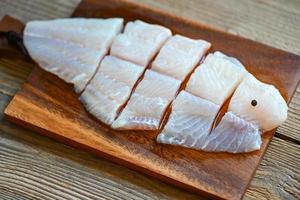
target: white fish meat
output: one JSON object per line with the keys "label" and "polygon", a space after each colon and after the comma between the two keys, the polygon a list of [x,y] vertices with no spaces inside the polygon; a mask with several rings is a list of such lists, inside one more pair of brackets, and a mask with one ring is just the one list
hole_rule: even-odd
{"label": "white fish meat", "polygon": [[232,112],[227,112],[223,117],[221,121],[217,127],[212,131],[204,141],[206,142],[200,146],[196,146],[196,149],[200,149],[206,151],[221,152],[238,153],[242,153],[254,151],[260,149],[261,143],[261,133],[258,127],[240,118],[235,116]]}
{"label": "white fish meat", "polygon": [[232,112],[239,117],[251,123],[256,125],[264,131],[272,130],[281,124],[287,119],[287,115],[288,107],[285,101],[278,90],[272,85],[267,84],[263,83],[255,78],[254,76],[249,74],[249,75],[245,77],[235,92],[231,99],[228,110]]}
{"label": "white fish meat", "polygon": [[108,49],[110,46],[114,37],[123,30],[123,19],[121,18],[96,19],[90,18],[67,18],[65,19],[60,19],[40,21],[32,21],[26,24],[25,35],[59,40],[63,43],[68,43],[77,44],[78,46],[95,49],[95,50]]}
{"label": "white fish meat", "polygon": [[80,97],[81,101],[89,112],[97,118],[108,125],[112,124],[116,117],[120,108],[124,105],[129,97],[134,85],[143,72],[143,67],[117,58],[112,56],[106,56],[101,63],[99,69]]}
{"label": "white fish meat", "polygon": [[220,106],[213,103],[209,101],[193,95],[185,91],[181,91],[172,104],[172,112],[162,132],[158,135],[157,140],[158,142],[168,144],[179,145],[191,148],[200,149],[204,144],[205,140],[208,136],[210,132],[212,125],[219,110]]}
{"label": "white fish meat", "polygon": [[180,85],[180,81],[177,80],[171,77],[166,76],[150,70],[147,70],[142,81],[138,85],[136,89],[132,95],[127,105],[118,118],[113,122],[112,127],[118,129],[132,129],[153,130],[158,129],[162,118],[164,114],[167,107],[174,98]]}
{"label": "white fish meat", "polygon": [[93,19],[74,18],[70,19],[65,19],[42,21],[34,21],[27,23],[24,32],[24,43],[30,55],[43,69],[52,73],[69,83],[74,84],[75,90],[76,92],[80,93],[95,73],[101,60],[107,52],[110,45],[113,39],[121,30],[123,26],[123,19]]}
{"label": "white fish meat", "polygon": [[170,30],[162,26],[150,24],[139,20],[135,20],[137,21],[127,23],[123,34],[118,35],[114,40],[112,44],[110,53],[115,56],[143,66],[147,66],[150,61],[155,55],[159,50],[164,43],[172,34]]}
{"label": "white fish meat", "polygon": [[199,62],[211,45],[209,42],[202,40],[196,40],[192,39],[179,35],[175,35],[169,39],[161,49],[159,53],[153,62],[151,69],[158,72],[171,76],[179,80],[184,80],[186,76],[190,73]]}
{"label": "white fish meat", "polygon": [[204,61],[195,71],[192,75],[185,90],[197,96],[201,97],[210,101],[216,104],[221,105],[225,102],[234,91],[244,76],[247,72],[242,64],[236,59],[232,57],[229,57],[224,54],[220,52],[214,52],[213,54],[209,54]]}

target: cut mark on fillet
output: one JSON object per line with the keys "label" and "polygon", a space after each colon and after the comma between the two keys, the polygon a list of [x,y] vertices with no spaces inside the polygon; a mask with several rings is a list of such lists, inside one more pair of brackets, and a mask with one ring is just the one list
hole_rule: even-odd
{"label": "cut mark on fillet", "polygon": [[87,110],[99,119],[106,124],[110,125],[115,120],[118,110],[124,103],[128,98],[132,89],[132,87],[136,82],[136,81],[143,71],[143,67],[117,58],[112,56],[106,56],[101,63],[100,68],[94,78],[83,93],[80,98]]}
{"label": "cut mark on fillet", "polygon": [[[191,71],[185,78],[182,82],[177,93],[175,98],[173,99],[176,99],[179,93],[185,89],[187,84],[190,79],[190,78],[196,69],[198,67],[202,64],[205,59],[206,55],[207,57],[208,51],[200,60],[198,65],[195,66]],[[159,133],[163,130],[165,126],[169,119],[169,117],[172,111],[172,104],[174,100],[168,105],[168,106],[161,121],[160,127],[159,129]]]}
{"label": "cut mark on fillet", "polygon": [[195,145],[199,145],[205,142],[205,138],[207,138],[210,132],[210,129],[217,113],[220,108],[219,106],[211,102],[199,97],[193,95],[185,91],[182,91],[173,102],[173,110],[168,121],[163,130],[157,138],[158,142],[189,147],[194,147]]}
{"label": "cut mark on fillet", "polygon": [[[117,115],[115,119],[117,119],[122,111],[123,111],[126,106],[127,106],[128,102],[130,99],[132,95],[135,91],[139,83],[142,81],[147,70],[150,69],[151,65],[151,64],[156,57],[158,55],[159,51],[157,51],[153,58],[150,61],[148,65],[147,65],[142,73],[142,74],[138,79],[134,85],[132,90],[131,91],[131,92],[128,99],[127,100],[124,104],[124,105],[119,108]],[[130,62],[129,60],[128,62]]]}
{"label": "cut mark on fillet", "polygon": [[144,76],[144,78],[137,87],[135,91],[132,95],[126,107],[125,108],[113,124],[112,127],[119,129],[129,129],[156,130],[159,128],[161,120],[162,119],[168,105],[175,97],[180,85],[180,81],[168,76],[149,70],[147,70]]}
{"label": "cut mark on fillet", "polygon": [[[92,77],[90,80],[89,78],[89,80],[82,91],[79,93],[79,96],[81,96],[81,94],[85,91],[86,87],[90,84],[91,81],[95,76],[97,74],[100,67],[100,63],[102,62],[104,58],[110,54],[110,51],[113,40],[112,39],[108,46],[108,49],[106,53],[103,58],[102,58],[98,64],[98,65],[95,72]],[[120,28],[120,32],[119,34],[123,32],[124,31],[124,27],[122,26],[121,30]]]}

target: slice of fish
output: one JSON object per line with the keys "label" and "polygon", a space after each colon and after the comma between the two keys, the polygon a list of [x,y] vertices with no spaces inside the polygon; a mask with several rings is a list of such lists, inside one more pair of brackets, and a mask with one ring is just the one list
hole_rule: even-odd
{"label": "slice of fish", "polygon": [[40,21],[32,21],[26,24],[26,26],[24,34],[30,36],[46,38],[58,40],[64,43],[70,43],[75,44],[82,47],[91,48],[96,49],[94,50],[108,49],[110,46],[114,37],[122,31],[123,25],[123,18],[96,19],[90,18],[69,18],[67,19],[60,19]]}
{"label": "slice of fish", "polygon": [[232,57],[227,56],[220,52],[214,52],[213,54],[209,54],[204,61],[195,71],[192,75],[185,90],[195,95],[208,100],[215,103],[215,104],[222,105],[225,101],[234,91],[244,76],[247,72],[242,64],[236,59]]}
{"label": "slice of fish", "polygon": [[153,130],[158,129],[162,118],[165,111],[167,107],[174,98],[180,85],[180,81],[177,80],[171,77],[160,74],[151,70],[147,70],[142,81],[138,85],[136,89],[130,99],[127,105],[118,118],[113,122],[112,127],[116,129],[132,129]]}
{"label": "slice of fish", "polygon": [[200,147],[204,145],[205,140],[208,136],[215,118],[220,108],[220,106],[199,97],[197,97],[185,91],[181,91],[172,104],[172,112],[167,123],[164,128],[162,132],[158,135],[157,140],[158,142],[168,144],[185,146],[186,147],[199,149]]}
{"label": "slice of fish", "polygon": [[34,21],[27,23],[24,32],[24,43],[30,55],[43,69],[52,73],[69,83],[74,83],[75,91],[79,93],[83,90],[88,82],[95,73],[101,60],[107,52],[110,45],[113,39],[121,30],[123,26],[123,19],[109,19],[105,20],[101,19],[65,19],[42,21]]}
{"label": "slice of fish", "polygon": [[174,101],[171,114],[169,120],[161,133],[157,136],[157,142],[166,144],[177,145],[204,151],[219,152],[241,153],[248,152],[260,149],[261,141],[260,131],[258,127],[236,116],[230,112],[226,113],[217,127],[210,133],[210,129],[219,110],[220,106],[199,97],[194,96],[186,92],[181,92]]}
{"label": "slice of fish", "polygon": [[211,132],[205,140],[205,143],[202,142],[199,146],[195,145],[196,149],[200,149],[206,151],[221,152],[238,153],[242,153],[254,151],[260,149],[261,143],[261,133],[258,127],[238,117],[231,112],[227,112],[222,119],[218,126]]}
{"label": "slice of fish", "polygon": [[179,80],[184,80],[186,76],[190,73],[199,62],[211,45],[209,42],[202,40],[196,40],[192,39],[179,35],[175,35],[168,40],[162,48],[152,64],[151,69],[158,72],[171,76]]}
{"label": "slice of fish", "polygon": [[117,58],[112,56],[106,56],[102,61],[99,69],[80,97],[81,101],[89,112],[97,118],[106,124],[110,126],[115,119],[117,115],[119,110],[126,102],[131,92],[134,85],[143,72],[143,67]]}
{"label": "slice of fish", "polygon": [[115,56],[143,66],[147,66],[150,61],[155,55],[159,50],[163,44],[172,34],[170,30],[162,26],[150,24],[139,20],[135,20],[137,21],[127,23],[123,34],[118,35],[114,40],[111,49],[110,53]]}
{"label": "slice of fish", "polygon": [[253,75],[249,74],[243,80],[235,92],[231,99],[228,109],[236,115],[241,118],[259,127],[264,131],[272,130],[277,127],[281,124],[287,119],[287,115],[288,107],[285,101],[278,90],[272,85],[266,84],[256,79]]}

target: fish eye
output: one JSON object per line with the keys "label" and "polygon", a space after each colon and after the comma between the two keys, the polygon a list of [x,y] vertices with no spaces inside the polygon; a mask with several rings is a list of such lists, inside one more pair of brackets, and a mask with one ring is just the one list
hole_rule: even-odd
{"label": "fish eye", "polygon": [[255,99],[251,101],[251,105],[255,107],[257,105],[257,101]]}

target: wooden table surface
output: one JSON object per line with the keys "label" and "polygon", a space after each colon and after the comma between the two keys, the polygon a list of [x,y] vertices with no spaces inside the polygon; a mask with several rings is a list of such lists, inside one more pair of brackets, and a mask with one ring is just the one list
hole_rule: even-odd
{"label": "wooden table surface", "polygon": [[[200,197],[176,188],[149,177],[102,159],[94,157],[87,153],[67,146],[15,125],[3,119],[3,110],[26,79],[32,70],[32,66],[19,67],[16,63],[9,60],[0,58],[0,199],[200,199]],[[151,6],[157,7],[220,29],[288,51],[300,54],[300,1],[296,0],[285,1],[281,0],[257,0],[249,1],[229,0],[225,1],[219,0],[214,1],[204,0],[184,0],[180,1],[172,0],[139,0]],[[288,120],[279,128],[245,195],[245,199],[300,199],[300,88],[299,86],[290,104]],[[52,0],[50,4],[42,0],[1,0],[0,5],[0,18],[7,13],[25,22],[34,19],[44,19],[70,16],[80,0]]]}

